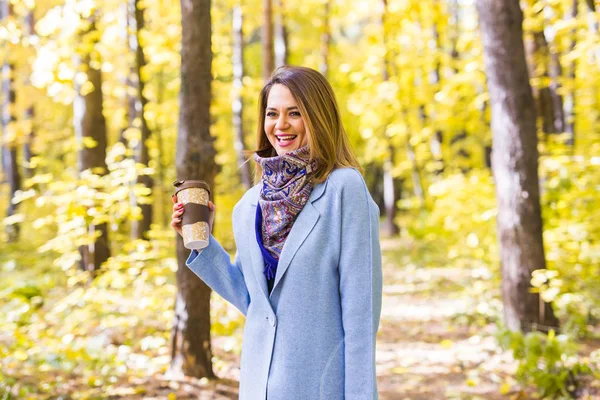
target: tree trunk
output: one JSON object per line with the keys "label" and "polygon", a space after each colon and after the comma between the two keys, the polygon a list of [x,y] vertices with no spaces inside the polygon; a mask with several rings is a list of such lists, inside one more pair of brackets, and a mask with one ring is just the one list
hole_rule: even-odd
{"label": "tree trunk", "polygon": [[[157,173],[157,182],[155,186],[154,197],[154,204],[160,205],[160,211],[156,213],[160,218],[161,227],[166,227],[170,224],[171,206],[171,201],[165,198],[166,192],[171,190],[165,184],[165,173],[166,167],[163,158],[163,154],[165,154],[162,130],[162,123],[160,118],[156,118],[153,133],[156,137],[157,151],[158,156],[156,161]],[[161,66],[155,79],[156,83],[156,102],[159,109],[163,108],[166,90],[165,75],[165,67]],[[158,9],[161,14],[166,11],[164,1],[158,2]],[[170,193],[167,197],[170,199]]]}
{"label": "tree trunk", "polygon": [[[78,155],[78,168],[80,172],[90,169],[94,173],[104,176],[107,172],[106,158],[107,136],[106,123],[103,114],[102,78],[100,70],[94,68],[91,62],[91,55],[89,54],[77,55],[76,65],[80,73],[86,73],[88,82],[92,84],[93,90],[82,92],[82,84],[75,80],[75,97],[73,103],[73,119],[75,135],[79,150]],[[93,244],[81,247],[80,251],[82,258],[81,268],[88,271],[96,271],[109,258],[110,254],[108,235],[108,228],[106,223],[95,225],[90,223],[89,228],[90,234],[99,231],[100,235]],[[81,42],[88,41],[95,35],[95,15],[91,15],[89,29],[81,34]],[[84,141],[88,138],[97,144],[91,148],[86,146]]]}
{"label": "tree trunk", "polygon": [[549,72],[551,81],[550,82],[550,88],[552,100],[555,119],[554,122],[555,132],[561,133],[565,131],[565,120],[563,96],[560,93],[561,86],[560,85],[560,80],[562,76],[562,67],[560,61],[560,56],[555,48],[554,52],[551,47],[550,52],[550,61]]}
{"label": "tree trunk", "polygon": [[26,110],[24,116],[27,122],[28,132],[26,133],[25,142],[23,146],[23,160],[25,167],[24,171],[26,178],[32,178],[35,174],[35,168],[33,163],[32,165],[32,160],[35,155],[32,148],[33,143],[35,139],[34,123],[35,115],[35,109],[33,105],[30,105]]}
{"label": "tree trunk", "polygon": [[[14,86],[14,65],[8,60],[4,62],[2,69],[2,90],[3,94],[2,113],[2,124],[3,140],[2,153],[3,169],[9,185],[9,195],[6,216],[10,217],[16,214],[17,210],[17,206],[11,202],[15,195],[16,191],[21,189],[21,178],[19,172],[17,161],[17,148],[16,141],[17,137],[15,112],[16,108],[16,92]],[[20,227],[19,223],[6,224],[6,232],[8,242],[15,242],[19,240]],[[12,7],[7,0],[2,3],[2,11],[3,19],[8,18],[12,11]]]}
{"label": "tree trunk", "polygon": [[[430,141],[430,149],[435,164],[434,173],[437,176],[443,174],[445,167],[444,168],[443,149],[443,132],[438,126],[436,111],[434,111],[432,116],[436,129]],[[441,20],[440,1],[436,0],[434,4],[434,14],[436,17],[432,24],[432,32],[435,43],[435,52],[441,54],[442,50],[438,24],[438,20]],[[438,92],[440,88],[441,73],[440,75],[441,65],[440,58],[437,58],[435,62],[433,70],[430,71],[429,78],[429,83],[434,86],[434,91]],[[437,106],[434,102],[433,109],[435,110]]]}
{"label": "tree trunk", "polygon": [[[15,126],[16,120],[16,92],[14,86],[14,66],[9,58],[6,54],[2,68],[2,95],[1,126],[3,134],[2,147],[2,167],[9,185],[9,195],[6,216],[10,217],[16,214],[17,206],[11,203],[17,190],[21,189],[21,178],[19,172],[17,161],[17,147],[16,145],[17,133]],[[13,13],[13,6],[9,0],[0,0],[0,15],[2,22],[7,21]],[[20,227],[19,223],[6,225],[7,242],[15,242],[19,240]]]}
{"label": "tree trunk", "polygon": [[415,197],[419,200],[421,208],[425,207],[425,198],[420,168],[418,162],[416,158],[416,154],[413,147],[411,143],[411,137],[409,134],[406,141],[407,150],[407,154],[409,159],[411,163],[411,173],[414,193]]}
{"label": "tree trunk", "polygon": [[[588,25],[590,33],[597,36],[599,33],[599,23],[598,18],[596,15],[596,8],[594,0],[585,0],[586,4],[588,8]],[[598,52],[600,50],[596,50],[595,58],[597,62],[599,57]]]}
{"label": "tree trunk", "polygon": [[[383,167],[383,185],[385,212],[384,232],[388,236],[398,235],[399,229],[395,221],[396,213],[396,191],[394,186],[395,182],[393,174],[393,170],[395,158],[395,150],[390,138],[386,135],[387,125],[387,121],[383,129],[385,140],[387,140],[388,149],[387,153],[388,157],[385,161]],[[390,77],[389,68],[390,63],[388,57],[388,33],[386,23],[388,9],[387,6],[387,0],[382,0],[382,12],[380,21],[382,32],[382,38],[385,51],[382,62],[382,79],[384,82],[389,81]]]}
{"label": "tree trunk", "polygon": [[250,166],[246,159],[244,152],[246,148],[244,141],[243,110],[243,81],[244,71],[243,52],[244,48],[243,33],[243,19],[242,8],[239,4],[233,7],[233,50],[232,54],[233,72],[233,82],[234,98],[232,103],[234,138],[234,146],[237,157],[238,169],[240,173],[240,180],[243,186],[248,190],[252,185]]}
{"label": "tree trunk", "polygon": [[[549,57],[548,45],[543,30],[533,30],[531,39],[526,41],[526,51],[528,60],[529,72],[530,79],[537,79],[543,82],[548,81],[549,75],[548,71]],[[554,107],[551,90],[550,86],[544,84],[538,88],[532,87],[534,98],[536,99],[537,113],[541,119],[542,125],[542,130],[545,135],[556,133]]]}
{"label": "tree trunk", "polygon": [[288,38],[287,29],[285,24],[284,5],[283,0],[277,0],[277,11],[275,15],[274,38],[275,68],[289,64],[288,57],[289,59],[288,48]]}
{"label": "tree trunk", "polygon": [[442,175],[445,169],[444,161],[443,156],[443,134],[440,129],[436,129],[430,141],[430,149],[434,162],[434,175],[438,176]]}
{"label": "tree trunk", "polygon": [[265,82],[269,80],[274,68],[274,57],[273,34],[272,0],[263,0],[263,23],[262,28],[263,74],[263,78]]}
{"label": "tree trunk", "polygon": [[502,286],[506,326],[513,331],[547,330],[558,326],[558,322],[549,304],[542,302],[538,294],[530,292],[532,271],[546,268],[543,244],[541,211],[539,202],[538,159],[535,106],[528,75],[523,42],[522,15],[518,0],[477,0],[476,5],[479,16],[484,53],[484,57],[492,110],[493,151],[492,162],[498,205],[497,226],[502,267]]}
{"label": "tree trunk", "polygon": [[381,216],[385,213],[383,172],[383,166],[378,162],[374,161],[365,165],[365,180],[369,191],[374,201],[377,205],[380,211]]}
{"label": "tree trunk", "polygon": [[[594,0],[585,0],[588,11],[588,25],[590,33],[595,37],[598,37],[600,31],[599,26],[598,14],[596,12],[596,6]],[[593,104],[592,105],[595,115],[594,121],[595,119],[596,126],[600,126],[600,111],[599,101],[600,97],[598,95],[600,92],[597,85],[596,87]],[[593,60],[591,60],[597,64],[600,63],[600,45],[596,44],[595,49],[593,55]]]}
{"label": "tree trunk", "polygon": [[383,197],[385,212],[385,221],[383,226],[384,234],[387,236],[393,236],[399,234],[400,230],[396,222],[397,209],[396,204],[397,200],[396,193],[396,179],[393,174],[393,170],[395,157],[395,149],[390,143],[388,146],[389,157],[385,162],[383,168]]}
{"label": "tree trunk", "polygon": [[[450,65],[456,75],[459,71],[458,66],[460,62],[459,45],[460,38],[462,34],[462,27],[463,23],[461,18],[464,13],[461,10],[461,0],[450,0],[449,6],[452,17],[451,29],[449,31],[449,40],[451,44]],[[467,173],[471,168],[465,167],[465,165],[470,165],[471,154],[468,148],[467,140],[469,133],[465,127],[449,134],[449,145],[455,159],[455,164],[458,164],[463,173]],[[463,113],[465,101],[465,96],[459,91],[458,98],[455,103],[454,110],[458,114]]]}
{"label": "tree trunk", "polygon": [[[27,122],[28,132],[26,132],[25,143],[23,147],[23,159],[25,167],[25,176],[29,178],[33,177],[35,173],[35,168],[32,162],[34,155],[32,147],[35,137],[34,123],[35,111],[32,99],[30,104],[25,111],[25,118]],[[35,31],[34,8],[31,8],[27,14],[25,24],[26,22],[27,35],[31,38],[35,37]]]}
{"label": "tree trunk", "polygon": [[[177,179],[201,179],[206,181],[213,190],[217,167],[215,160],[214,138],[210,134],[211,68],[212,57],[211,38],[210,0],[181,0],[182,25],[180,107],[179,126],[176,154],[176,163]],[[211,361],[212,355],[210,337],[210,289],[184,265],[190,251],[184,248],[181,237],[176,234],[178,259],[177,284],[178,290],[172,334],[172,349],[171,374],[198,377],[214,377]]]}
{"label": "tree trunk", "polygon": [[[128,42],[130,46],[130,51],[135,54],[135,65],[131,68],[129,84],[132,90],[129,96],[129,126],[140,130],[140,138],[133,150],[135,162],[145,168],[149,167],[149,153],[147,143],[151,135],[145,115],[145,108],[148,102],[144,95],[145,83],[142,78],[142,69],[146,66],[146,62],[143,47],[140,41],[141,32],[144,28],[144,10],[139,0],[129,0],[128,22],[130,35]],[[135,239],[147,239],[152,223],[152,203],[141,202],[136,198],[137,205],[141,210],[141,219],[132,221],[132,229],[131,236]],[[138,173],[136,183],[153,192],[153,178],[149,173]]]}
{"label": "tree trunk", "polygon": [[327,77],[329,68],[329,50],[331,39],[330,24],[329,20],[330,16],[330,8],[331,10],[330,0],[325,0],[324,7],[323,30],[321,37],[321,44],[320,42],[321,50],[321,57],[319,66],[319,70],[321,74]]}
{"label": "tree trunk", "polygon": [[[165,201],[163,201],[165,191],[164,178],[166,169],[161,155],[164,154],[164,145],[162,131],[162,123],[157,119],[154,132],[156,139],[158,153],[157,166],[157,176],[158,180],[155,191],[155,198],[158,194],[159,198],[157,202],[155,199],[155,204],[161,205],[161,212],[158,214],[161,215],[161,227],[168,227],[170,219],[170,208],[166,210],[164,208]],[[164,104],[164,100],[166,88],[164,73],[164,68],[161,67],[156,77],[157,85],[156,91],[157,93],[156,101],[159,108]]]}
{"label": "tree trunk", "polygon": [[[573,59],[568,68],[568,77],[570,81],[570,89],[567,93],[565,100],[566,127],[567,138],[566,143],[574,148],[575,142],[575,119],[576,115],[575,111],[576,87],[577,89],[576,80],[576,69],[577,63],[575,59]],[[578,10],[578,0],[572,0],[570,18],[575,22],[577,18]],[[573,28],[571,32],[571,40],[570,51],[574,50],[577,43],[577,29]]]}
{"label": "tree trunk", "polygon": [[[124,90],[124,94],[120,100],[122,100],[121,104],[120,104],[123,109],[122,117],[120,122],[119,131],[119,142],[122,143],[127,149],[129,146],[129,141],[126,135],[128,129],[132,118],[130,115],[131,112],[130,107],[130,84],[131,80],[130,76],[131,72],[130,70],[126,70],[119,74],[119,80]],[[126,47],[129,47],[130,33],[130,14],[128,1],[119,4],[119,18],[118,18],[120,30],[119,38]],[[133,190],[130,184],[130,199],[132,203],[136,203],[132,193]],[[129,58],[130,54],[128,54],[128,65],[134,64]]]}

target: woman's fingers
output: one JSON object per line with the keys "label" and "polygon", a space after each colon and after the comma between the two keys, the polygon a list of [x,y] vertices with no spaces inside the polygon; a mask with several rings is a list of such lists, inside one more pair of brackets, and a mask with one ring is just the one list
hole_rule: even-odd
{"label": "woman's fingers", "polygon": [[[181,235],[182,233],[181,229],[182,215],[184,211],[183,204],[181,203],[177,203],[177,199],[176,196],[172,196],[172,200],[174,204],[173,207],[171,226]],[[213,225],[216,207],[212,201],[209,201],[208,205],[210,213],[209,218],[209,226],[211,233]]]}
{"label": "woman's fingers", "polygon": [[173,206],[173,212],[175,212],[179,210],[183,210],[183,204],[181,203],[175,203]]}
{"label": "woman's fingers", "polygon": [[182,235],[181,221],[172,220],[171,225],[174,229],[179,235]]}
{"label": "woman's fingers", "polygon": [[171,225],[178,233],[178,234],[182,235],[182,230],[181,225],[182,219],[181,215],[182,215],[184,211],[182,203],[177,203],[177,198],[174,194],[172,197],[173,204],[174,202],[173,209]]}

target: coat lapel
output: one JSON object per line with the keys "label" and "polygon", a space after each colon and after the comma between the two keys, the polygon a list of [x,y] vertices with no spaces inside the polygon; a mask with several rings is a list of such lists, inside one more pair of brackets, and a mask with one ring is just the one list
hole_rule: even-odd
{"label": "coat lapel", "polygon": [[248,246],[251,258],[252,267],[256,279],[260,287],[266,298],[269,298],[267,283],[263,273],[264,267],[264,260],[259,246],[256,239],[255,226],[255,217],[257,204],[255,199],[251,205],[246,231],[248,233]]}
{"label": "coat lapel", "polygon": [[[297,251],[304,242],[316,224],[320,216],[319,210],[312,204],[321,197],[325,190],[327,181],[315,186],[307,202],[297,217],[293,225],[282,249],[281,256],[278,265],[272,294],[290,265]],[[255,230],[255,215],[260,193],[260,189],[252,196],[252,200],[246,230],[248,232],[249,246],[253,270],[258,283],[266,297],[269,297],[268,289],[266,279],[264,275],[264,260],[256,239]]]}
{"label": "coat lapel", "polygon": [[287,270],[292,260],[299,248],[303,243],[317,222],[320,216],[319,212],[313,205],[311,201],[308,201],[302,209],[293,225],[283,246],[277,269],[274,283],[273,292]]}

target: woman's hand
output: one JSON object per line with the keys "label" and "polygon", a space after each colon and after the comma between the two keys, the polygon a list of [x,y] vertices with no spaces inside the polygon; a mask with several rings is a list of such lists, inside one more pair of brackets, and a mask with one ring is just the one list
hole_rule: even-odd
{"label": "woman's hand", "polygon": [[[181,225],[182,221],[182,215],[184,211],[183,204],[181,203],[177,203],[177,198],[174,194],[172,197],[173,204],[174,202],[173,209],[172,220],[171,225],[180,236],[182,236],[182,229]],[[209,200],[208,206],[210,211],[209,222],[209,231],[212,232],[213,225],[215,212],[216,208],[214,204]]]}

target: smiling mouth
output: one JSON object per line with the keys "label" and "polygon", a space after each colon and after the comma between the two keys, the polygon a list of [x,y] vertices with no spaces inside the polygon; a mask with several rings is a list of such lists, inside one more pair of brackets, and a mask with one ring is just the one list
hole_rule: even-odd
{"label": "smiling mouth", "polygon": [[276,136],[277,140],[279,143],[292,141],[293,140],[298,136],[296,135],[283,135],[279,136]]}

